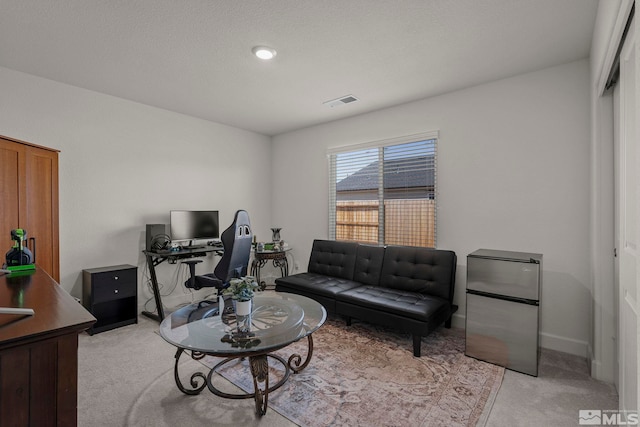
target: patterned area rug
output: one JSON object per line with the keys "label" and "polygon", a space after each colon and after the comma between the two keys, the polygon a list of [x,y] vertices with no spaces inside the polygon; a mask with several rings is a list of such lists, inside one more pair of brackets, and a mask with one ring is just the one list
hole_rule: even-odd
{"label": "patterned area rug", "polygon": [[[412,357],[412,337],[368,324],[358,322],[347,328],[342,320],[330,319],[313,335],[314,352],[309,366],[298,374],[292,374],[283,386],[269,394],[269,410],[275,410],[300,426],[393,426],[400,425],[423,426],[470,426],[483,425],[503,378],[504,368],[464,356],[464,330],[439,328],[422,341],[422,358]],[[218,373],[248,392],[254,391],[247,360],[239,360],[224,366]],[[286,359],[293,353],[306,355],[306,339],[277,352]],[[282,367],[270,359],[270,384],[282,377]],[[220,359],[208,358],[202,361],[211,367]]]}

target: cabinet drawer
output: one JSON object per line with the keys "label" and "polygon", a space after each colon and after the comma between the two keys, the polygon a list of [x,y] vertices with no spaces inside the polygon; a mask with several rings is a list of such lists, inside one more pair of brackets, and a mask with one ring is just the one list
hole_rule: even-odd
{"label": "cabinet drawer", "polygon": [[136,295],[135,284],[127,283],[122,282],[122,283],[115,282],[113,283],[103,283],[94,285],[93,289],[94,293],[93,302],[95,304],[116,299],[134,296]]}
{"label": "cabinet drawer", "polygon": [[137,276],[136,269],[129,269],[127,270],[117,270],[98,273],[94,273],[91,278],[92,284],[92,297],[94,304],[127,297],[136,296],[137,290]]}

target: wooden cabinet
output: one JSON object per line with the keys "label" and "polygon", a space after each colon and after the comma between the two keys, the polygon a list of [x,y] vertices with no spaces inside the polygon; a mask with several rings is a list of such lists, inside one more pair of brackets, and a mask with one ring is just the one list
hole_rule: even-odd
{"label": "wooden cabinet", "polygon": [[120,265],[116,266],[87,269],[83,270],[83,304],[97,319],[96,323],[88,331],[91,335],[126,325],[137,323],[137,267],[129,265]]}
{"label": "wooden cabinet", "polygon": [[[0,136],[0,250],[8,250],[11,246],[10,230],[23,227],[27,232],[27,238],[35,238],[36,264],[59,282],[59,236],[58,197],[58,151],[41,147]],[[33,250],[32,243],[29,247]]]}
{"label": "wooden cabinet", "polygon": [[87,329],[96,319],[45,273],[40,268],[29,274],[0,276],[0,307],[33,308],[34,316],[0,315],[0,426],[75,426],[77,422],[77,398],[78,334]]}

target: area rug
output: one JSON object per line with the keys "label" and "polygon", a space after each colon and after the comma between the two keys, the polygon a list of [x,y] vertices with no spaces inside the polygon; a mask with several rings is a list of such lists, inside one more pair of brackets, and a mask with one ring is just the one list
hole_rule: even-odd
{"label": "area rug", "polygon": [[[292,375],[283,386],[269,394],[269,408],[278,412],[300,426],[470,426],[483,425],[503,378],[504,368],[464,356],[464,330],[440,328],[422,340],[421,358],[413,357],[411,336],[363,323],[356,323],[348,327],[339,319],[330,319],[313,335],[314,351],[311,363],[300,373]],[[247,359],[235,361],[224,366],[218,373],[249,393],[254,390]],[[307,340],[302,340],[278,352],[285,360],[293,353],[306,354]],[[282,375],[283,368],[275,361],[270,363],[272,385]],[[204,358],[203,363],[212,366],[220,359]]]}

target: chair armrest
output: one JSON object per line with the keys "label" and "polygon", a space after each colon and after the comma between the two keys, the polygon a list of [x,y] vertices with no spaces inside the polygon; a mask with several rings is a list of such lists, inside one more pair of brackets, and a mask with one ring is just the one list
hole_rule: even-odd
{"label": "chair armrest", "polygon": [[195,265],[202,262],[202,260],[198,259],[191,259],[187,260],[183,260],[182,263],[188,265],[190,275],[189,279],[185,282],[185,286],[187,287],[194,288],[196,285],[196,280]]}

